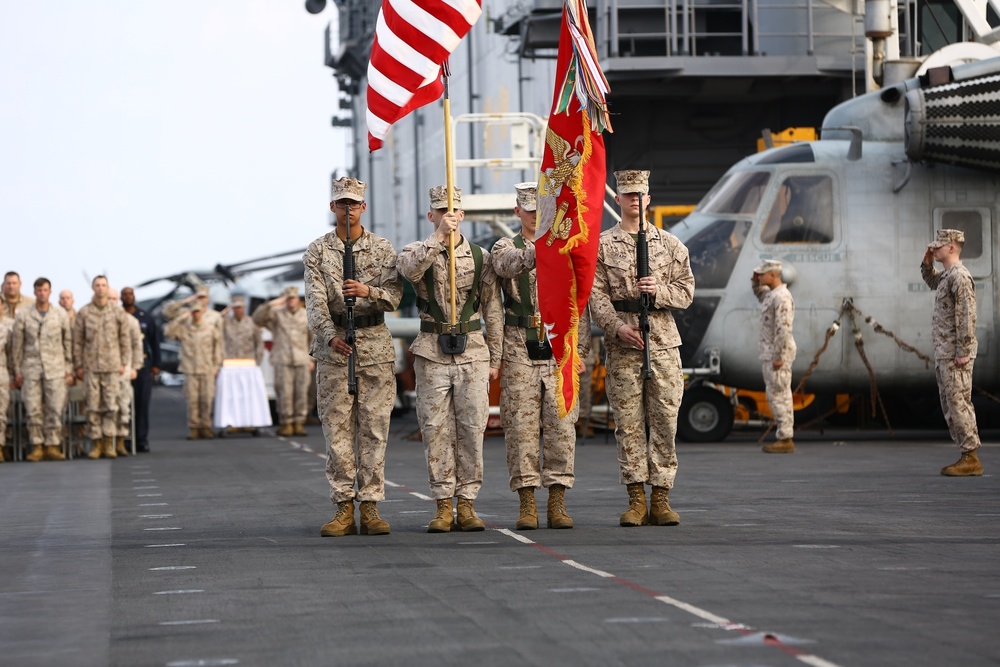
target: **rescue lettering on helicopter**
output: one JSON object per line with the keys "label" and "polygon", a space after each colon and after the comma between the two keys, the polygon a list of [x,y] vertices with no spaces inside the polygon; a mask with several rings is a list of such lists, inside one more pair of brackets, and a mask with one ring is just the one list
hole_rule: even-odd
{"label": "rescue lettering on helicopter", "polygon": [[[844,261],[843,253],[839,252],[816,252],[812,253],[791,253],[783,255],[779,258],[782,262],[789,263],[838,263]],[[770,259],[762,254],[762,259]]]}

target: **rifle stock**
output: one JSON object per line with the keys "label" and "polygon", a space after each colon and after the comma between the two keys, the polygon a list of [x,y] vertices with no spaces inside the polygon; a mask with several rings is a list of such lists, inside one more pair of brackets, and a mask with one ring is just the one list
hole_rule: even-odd
{"label": "rifle stock", "polygon": [[[357,353],[356,342],[356,334],[354,314],[354,308],[357,298],[345,296],[344,300],[346,309],[345,342],[353,348],[348,358],[348,393],[352,396],[357,395],[357,388],[355,358]],[[345,243],[343,274],[345,280],[356,280],[353,253],[353,243],[348,239]]]}
{"label": "rifle stock", "polygon": [[[651,360],[649,345],[650,326],[649,321],[650,297],[648,293],[640,293],[639,326],[643,342],[643,359],[642,376],[643,380],[652,378]],[[648,243],[645,225],[645,220],[641,217],[637,236],[636,249],[637,277],[641,279],[649,276]]]}

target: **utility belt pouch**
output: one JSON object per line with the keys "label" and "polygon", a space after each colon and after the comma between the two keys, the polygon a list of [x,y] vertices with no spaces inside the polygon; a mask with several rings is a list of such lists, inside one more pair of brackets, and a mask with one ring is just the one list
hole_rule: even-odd
{"label": "utility belt pouch", "polygon": [[553,351],[547,340],[542,341],[534,340],[526,340],[525,343],[529,359],[534,360],[550,360],[553,356]]}
{"label": "utility belt pouch", "polygon": [[465,352],[468,338],[468,333],[457,333],[457,327],[451,332],[447,333],[443,333],[438,336],[438,340],[442,353],[450,355],[457,355]]}

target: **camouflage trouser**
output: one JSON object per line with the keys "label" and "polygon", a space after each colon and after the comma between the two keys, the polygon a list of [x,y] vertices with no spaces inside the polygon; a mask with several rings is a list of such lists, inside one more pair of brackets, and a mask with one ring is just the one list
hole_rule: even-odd
{"label": "camouflage trouser", "polygon": [[761,366],[766,389],[766,396],[776,427],[776,438],[780,440],[793,438],[794,424],[794,411],[791,385],[792,373],[790,364],[785,364],[779,369],[774,369],[771,361],[764,361]]}
{"label": "camouflage trouser", "polygon": [[489,414],[489,365],[485,361],[462,364],[441,364],[416,356],[414,363],[417,390],[416,411],[425,449],[431,494],[435,500],[456,496],[475,500],[482,485],[483,475],[483,437]]}
{"label": "camouflage trouser", "polygon": [[[548,488],[555,484],[572,487],[574,476],[576,406],[564,419],[559,419],[556,399],[558,395],[557,379],[547,366],[510,363],[503,366],[500,403],[501,419],[504,433],[511,491],[526,487],[535,488],[542,486]],[[542,435],[541,464],[539,442]]]}
{"label": "camouflage trouser", "polygon": [[952,359],[935,359],[935,369],[942,408],[951,438],[964,451],[971,451],[980,447],[981,443],[978,433],[975,413],[971,398],[973,367],[974,361],[970,360],[964,367],[957,367]]}
{"label": "camouflage trouser", "polygon": [[6,445],[6,431],[10,398],[10,380],[6,368],[6,364],[0,364],[0,366],[3,370],[0,374],[0,448]]}
{"label": "camouflage trouser", "polygon": [[61,439],[63,410],[66,403],[67,389],[65,376],[47,380],[41,376],[41,372],[25,374],[21,391],[21,395],[27,414],[27,427],[30,445],[60,445]]}
{"label": "camouflage trouser", "polygon": [[185,374],[184,383],[184,394],[187,400],[188,420],[188,427],[192,429],[205,428],[212,428],[212,419],[214,399],[216,386],[214,373],[202,373],[192,374]]}
{"label": "camouflage trouser", "polygon": [[310,386],[310,375],[308,366],[277,365],[273,367],[274,373],[274,386],[276,395],[277,409],[280,424],[304,423],[306,419],[308,408],[307,394]]}
{"label": "camouflage trouser", "polygon": [[133,389],[129,371],[122,378],[122,382],[119,394],[118,407],[118,413],[117,434],[119,438],[130,438],[130,429],[132,406]]}
{"label": "camouflage trouser", "polygon": [[[621,484],[642,482],[672,489],[678,465],[675,447],[675,439],[678,413],[683,393],[683,376],[681,372],[679,350],[675,348],[652,355],[651,362],[653,377],[643,383],[642,376],[643,355],[639,351],[610,348],[608,352],[606,384],[607,392],[615,419]],[[646,434],[647,427],[649,431],[648,442]]]}
{"label": "camouflage trouser", "polygon": [[380,501],[384,499],[384,465],[391,413],[395,398],[394,364],[390,362],[356,367],[357,396],[349,396],[347,386],[347,366],[317,361],[316,381],[318,409],[327,446],[326,475],[331,488],[330,497],[334,503],[357,499],[363,501]]}
{"label": "camouflage trouser", "polygon": [[84,383],[86,391],[86,401],[89,436],[93,441],[105,437],[112,437],[116,434],[118,397],[121,375],[117,372],[110,372],[98,373],[86,371],[84,377]]}

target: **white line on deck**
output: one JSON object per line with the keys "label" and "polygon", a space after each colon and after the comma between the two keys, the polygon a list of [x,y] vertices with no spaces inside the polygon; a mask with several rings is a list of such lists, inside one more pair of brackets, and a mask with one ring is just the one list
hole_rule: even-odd
{"label": "white line on deck", "polygon": [[198,620],[168,621],[160,622],[159,625],[168,626],[186,625],[219,623],[219,619],[196,619]]}
{"label": "white line on deck", "polygon": [[154,592],[153,595],[169,595],[188,594],[201,593],[205,592],[204,589],[180,589],[178,590],[171,590]]}
{"label": "white line on deck", "polygon": [[149,568],[149,571],[167,571],[180,570],[197,569],[197,566],[164,566],[158,567]]}
{"label": "white line on deck", "polygon": [[176,547],[185,546],[187,545],[183,543],[171,543],[169,544],[155,544],[145,545],[145,548],[172,547]]}

